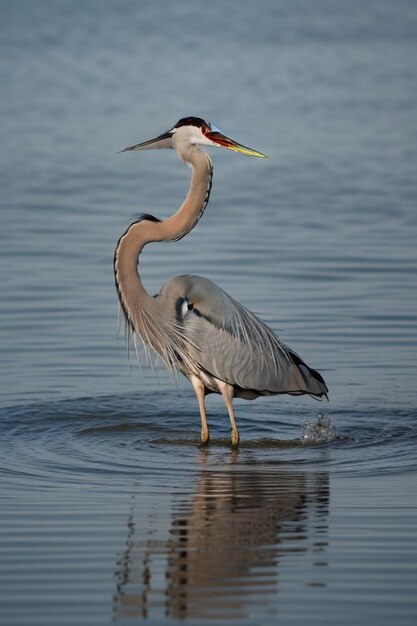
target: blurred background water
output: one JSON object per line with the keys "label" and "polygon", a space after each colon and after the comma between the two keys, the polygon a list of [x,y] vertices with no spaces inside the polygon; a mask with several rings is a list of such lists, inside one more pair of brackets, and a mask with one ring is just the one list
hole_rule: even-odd
{"label": "blurred background water", "polygon": [[[0,3],[1,152],[0,342],[1,624],[97,624],[141,620],[158,625],[177,621],[264,624],[342,623],[414,624],[417,616],[416,400],[417,330],[417,109],[417,12],[413,0],[346,2],[336,0],[194,1],[20,0]],[[324,375],[330,389],[330,403],[317,404],[308,398],[271,398],[235,405],[243,442],[238,452],[229,449],[227,417],[219,398],[208,398],[213,442],[208,450],[198,449],[198,410],[188,383],[176,387],[165,372],[128,361],[114,286],[112,260],[115,243],[134,215],[146,211],[165,218],[181,203],[190,174],[170,151],[119,155],[120,148],[157,135],[188,114],[205,117],[238,141],[269,154],[269,160],[255,160],[213,148],[214,184],[209,207],[197,228],[180,243],[146,247],[141,266],[145,284],[152,294],[172,275],[189,272],[207,276],[268,322],[281,337]]]}

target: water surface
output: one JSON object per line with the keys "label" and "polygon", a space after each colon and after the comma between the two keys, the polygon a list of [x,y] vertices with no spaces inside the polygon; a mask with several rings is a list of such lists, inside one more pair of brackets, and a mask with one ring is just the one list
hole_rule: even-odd
{"label": "water surface", "polygon": [[[417,617],[416,390],[417,341],[416,165],[416,16],[413,2],[365,1],[359,7],[334,0],[263,2],[261,12],[252,2],[186,1],[179,3],[28,1],[0,2],[1,145],[0,348],[0,514],[0,624],[17,625],[143,623],[300,624],[414,624]],[[133,216],[146,210],[164,219],[181,203],[190,174],[171,151],[119,155],[119,149],[163,132],[185,114],[206,117],[239,141],[269,154],[268,161],[213,149],[214,183],[210,203],[198,227],[179,243],[146,247],[141,266],[146,287],[154,294],[171,275],[190,272],[207,276],[268,322],[281,337],[324,375],[330,390],[330,402],[318,403],[309,398],[264,398],[251,403],[235,402],[242,443],[238,450],[230,449],[227,417],[220,398],[207,399],[212,444],[200,448],[197,405],[187,382],[176,385],[164,371],[128,358],[113,282],[112,260],[115,243]]]}

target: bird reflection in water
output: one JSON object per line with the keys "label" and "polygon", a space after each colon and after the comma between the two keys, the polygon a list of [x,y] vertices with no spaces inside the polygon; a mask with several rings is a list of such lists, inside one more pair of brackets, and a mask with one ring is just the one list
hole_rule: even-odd
{"label": "bird reflection in water", "polygon": [[129,517],[127,547],[118,564],[117,577],[117,591],[114,597],[114,620],[132,617],[146,619],[244,619],[260,605],[264,611],[267,604],[272,612],[279,607],[279,586],[285,579],[285,564],[291,558],[299,562],[303,585],[323,585],[321,578],[326,559],[329,482],[328,473],[282,472],[253,466],[231,465],[217,471],[203,469],[192,498],[175,503],[168,538],[160,540],[150,517],[141,517],[141,523],[136,523],[137,514],[134,506]]}

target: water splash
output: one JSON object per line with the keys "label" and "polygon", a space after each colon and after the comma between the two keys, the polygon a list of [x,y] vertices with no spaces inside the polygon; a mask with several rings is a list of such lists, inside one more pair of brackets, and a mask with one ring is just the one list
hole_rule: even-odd
{"label": "water splash", "polygon": [[310,422],[303,420],[302,425],[303,431],[299,441],[304,445],[310,445],[326,443],[333,441],[336,437],[335,431],[330,419],[321,412],[319,412],[313,422]]}

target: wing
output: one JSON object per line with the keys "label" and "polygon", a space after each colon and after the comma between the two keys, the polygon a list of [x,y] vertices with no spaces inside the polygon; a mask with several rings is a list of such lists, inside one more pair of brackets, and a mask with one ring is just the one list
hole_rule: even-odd
{"label": "wing", "polygon": [[169,316],[175,315],[176,322],[182,326],[184,334],[189,342],[189,354],[197,365],[210,374],[242,390],[253,391],[257,394],[281,393],[300,394],[306,393],[318,396],[326,394],[327,388],[320,374],[306,365],[299,356],[289,348],[255,315],[246,309],[215,284],[201,276],[183,275],[172,279],[164,285],[158,298]]}

